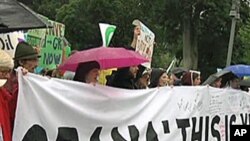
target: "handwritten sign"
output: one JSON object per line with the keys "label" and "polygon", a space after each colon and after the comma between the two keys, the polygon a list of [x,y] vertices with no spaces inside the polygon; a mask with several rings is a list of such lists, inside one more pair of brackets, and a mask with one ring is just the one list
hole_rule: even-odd
{"label": "handwritten sign", "polygon": [[38,47],[42,47],[45,39],[46,33],[46,29],[34,29],[32,30],[28,30],[28,34],[27,35],[26,40],[30,45]]}
{"label": "handwritten sign", "polygon": [[50,69],[54,69],[57,65],[61,63],[62,59],[62,52],[63,42],[61,38],[55,36],[47,35],[46,38],[45,46],[42,48],[41,53],[41,58],[39,62],[39,66]]}
{"label": "handwritten sign", "polygon": [[54,28],[47,28],[46,33],[47,31],[47,35],[51,35],[59,37],[64,37],[65,33],[65,25],[61,23],[50,20],[49,21],[53,27]]}
{"label": "handwritten sign", "polygon": [[23,32],[11,32],[13,33],[1,34],[0,35],[0,49],[4,50],[5,51],[12,57],[14,57],[15,50],[17,45],[19,42],[19,40],[24,40],[24,36]]}
{"label": "handwritten sign", "polygon": [[137,40],[136,47],[136,52],[137,52],[147,58],[149,61],[148,63],[144,63],[143,65],[148,68],[152,67],[151,66],[151,64],[153,53],[153,49],[154,45],[155,35],[150,29],[141,22],[138,20],[136,20],[132,23],[137,23],[140,28],[141,28],[140,37],[139,35]]}

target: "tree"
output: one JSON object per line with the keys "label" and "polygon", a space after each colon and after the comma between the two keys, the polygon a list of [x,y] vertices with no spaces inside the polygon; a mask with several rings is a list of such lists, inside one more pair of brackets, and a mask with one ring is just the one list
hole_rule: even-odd
{"label": "tree", "polygon": [[[41,3],[41,0],[35,0],[33,6],[37,10],[42,12],[49,17],[65,24],[66,26],[66,36],[74,48],[83,49],[90,47],[101,45],[101,37],[98,25],[101,22],[117,25],[117,29],[111,42],[112,46],[120,46],[129,45],[132,40],[133,30],[132,21],[137,18],[147,25],[156,35],[156,43],[155,52],[153,58],[153,66],[166,67],[171,61],[173,57],[177,57],[179,66],[182,59],[183,65],[188,68],[195,69],[199,68],[203,72],[211,73],[215,71],[217,67],[223,68],[225,65],[230,31],[231,21],[229,14],[231,6],[231,1],[225,0],[160,0],[154,1],[132,0],[46,0]],[[241,9],[240,7],[241,20],[237,23],[236,38],[232,62],[236,63],[242,60],[239,54],[244,51],[242,46],[246,47],[246,41],[243,42],[242,36],[246,37],[247,33],[238,34],[239,29],[246,30],[240,26],[245,25],[249,15],[249,5],[246,0],[241,0]]]}

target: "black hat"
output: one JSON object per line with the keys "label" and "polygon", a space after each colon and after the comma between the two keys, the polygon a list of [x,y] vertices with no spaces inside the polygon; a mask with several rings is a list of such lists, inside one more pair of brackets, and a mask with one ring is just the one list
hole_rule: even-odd
{"label": "black hat", "polygon": [[19,60],[30,59],[37,58],[41,57],[39,55],[32,46],[25,42],[19,42],[16,48],[15,54],[14,56],[14,60]]}

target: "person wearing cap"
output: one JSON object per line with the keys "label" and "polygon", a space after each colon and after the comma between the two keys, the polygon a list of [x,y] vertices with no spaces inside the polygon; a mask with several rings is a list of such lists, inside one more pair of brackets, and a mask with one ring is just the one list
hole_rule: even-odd
{"label": "person wearing cap", "polygon": [[11,124],[9,107],[9,102],[10,102],[12,98],[9,92],[3,86],[10,77],[10,74],[13,68],[14,64],[12,59],[7,53],[2,50],[0,50],[0,128],[2,129],[3,139],[5,141],[11,141]]}
{"label": "person wearing cap", "polygon": [[[19,42],[17,45],[14,56],[14,69],[21,67],[29,72],[33,73],[38,64],[38,58],[40,57],[38,53],[32,46],[27,43],[23,41],[24,42]],[[11,126],[13,130],[14,124],[15,114],[17,102],[18,94],[18,84],[16,72],[13,70],[11,74],[9,79],[8,79],[6,84],[4,86],[8,91],[11,94],[12,98],[11,102],[9,104],[10,113],[11,123],[12,124]]]}
{"label": "person wearing cap", "polygon": [[[16,48],[16,50],[14,56],[14,69],[21,67],[28,71],[33,73],[35,68],[37,67],[38,63],[38,58],[40,57],[38,53],[32,46],[25,42],[19,42]],[[16,72],[14,71],[12,71],[10,78],[5,86],[10,92],[12,94],[14,94],[15,93],[18,86]]]}
{"label": "person wearing cap", "polygon": [[14,58],[14,62],[15,66],[14,67],[16,68],[20,66],[22,66],[24,68],[28,70],[28,71],[33,73],[35,68],[38,66],[38,60],[40,56],[38,53],[32,46],[25,42],[21,42],[17,45]]}

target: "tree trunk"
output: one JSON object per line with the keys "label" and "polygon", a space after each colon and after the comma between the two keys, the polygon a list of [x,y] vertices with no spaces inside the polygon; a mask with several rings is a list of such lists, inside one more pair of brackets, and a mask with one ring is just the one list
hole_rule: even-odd
{"label": "tree trunk", "polygon": [[198,62],[198,41],[196,32],[195,27],[193,29],[191,22],[191,16],[188,16],[184,18],[183,23],[183,64],[185,68],[197,70]]}

